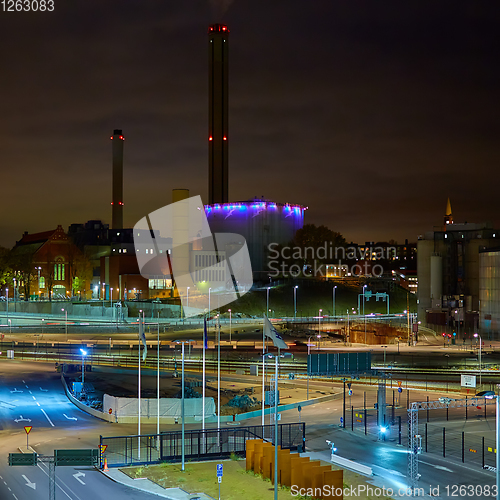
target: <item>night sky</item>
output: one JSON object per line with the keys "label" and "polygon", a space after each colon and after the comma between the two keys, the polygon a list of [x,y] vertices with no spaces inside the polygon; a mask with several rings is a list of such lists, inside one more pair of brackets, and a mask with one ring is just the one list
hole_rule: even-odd
{"label": "night sky", "polygon": [[451,198],[455,221],[481,222],[488,220],[500,226],[499,202],[499,18],[496,1],[276,0],[242,0],[215,2],[204,0],[55,0],[55,12],[0,12],[0,154],[1,188],[0,245],[12,246],[24,231],[35,232],[96,218],[111,223],[111,134],[116,127],[125,134],[125,225],[131,227],[146,214],[171,202],[171,188],[189,188],[192,195],[208,196],[207,122],[208,118],[207,27],[212,22],[226,22],[230,28],[229,195],[232,202],[257,196],[309,206],[305,222],[325,225],[344,234],[348,241],[411,240],[442,222],[447,196]]}

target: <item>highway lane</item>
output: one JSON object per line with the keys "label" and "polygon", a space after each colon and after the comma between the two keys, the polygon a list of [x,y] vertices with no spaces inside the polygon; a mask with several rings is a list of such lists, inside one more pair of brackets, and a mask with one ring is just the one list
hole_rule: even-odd
{"label": "highway lane", "polygon": [[[133,426],[116,426],[95,418],[79,410],[66,399],[60,379],[52,364],[24,363],[9,360],[0,363],[0,454],[3,458],[0,462],[0,499],[29,500],[38,500],[48,497],[48,465],[40,462],[37,467],[8,467],[7,458],[9,452],[19,452],[19,447],[26,447],[25,425],[34,426],[29,436],[29,445],[40,455],[52,456],[55,449],[96,448],[99,443],[99,435],[122,434],[134,433]],[[57,498],[74,500],[101,499],[111,500],[117,498],[148,500],[155,497],[151,495],[139,492],[113,482],[98,471],[89,467],[58,467],[56,470]],[[152,430],[145,425],[145,431]]]}

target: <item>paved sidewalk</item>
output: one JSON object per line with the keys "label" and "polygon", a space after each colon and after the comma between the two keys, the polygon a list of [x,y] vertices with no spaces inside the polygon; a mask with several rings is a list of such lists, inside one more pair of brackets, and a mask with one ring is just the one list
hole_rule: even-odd
{"label": "paved sidewalk", "polygon": [[123,485],[170,500],[214,500],[213,498],[203,493],[190,494],[179,488],[163,488],[150,480],[145,478],[133,479],[118,469],[114,468],[107,471],[100,471],[109,478],[114,481]]}

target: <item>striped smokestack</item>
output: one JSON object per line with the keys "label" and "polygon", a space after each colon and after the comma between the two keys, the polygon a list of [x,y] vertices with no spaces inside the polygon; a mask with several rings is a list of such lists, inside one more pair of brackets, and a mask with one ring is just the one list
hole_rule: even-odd
{"label": "striped smokestack", "polygon": [[214,24],[209,27],[209,139],[209,204],[228,203],[228,39],[229,31],[226,25]]}
{"label": "striped smokestack", "polygon": [[112,229],[123,229],[123,148],[124,138],[121,130],[115,129],[112,138],[112,203]]}

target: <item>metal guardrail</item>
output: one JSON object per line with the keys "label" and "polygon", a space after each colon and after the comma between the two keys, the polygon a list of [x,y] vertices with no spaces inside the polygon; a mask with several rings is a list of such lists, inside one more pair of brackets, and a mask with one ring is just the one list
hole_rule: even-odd
{"label": "metal guardrail", "polygon": [[[100,445],[107,446],[105,453],[101,455],[101,468],[106,458],[108,467],[119,467],[133,465],[181,461],[182,436],[180,431],[156,434],[110,437],[100,437]],[[274,425],[252,426],[224,429],[217,429],[193,430],[185,431],[185,460],[208,460],[229,458],[233,454],[242,456],[246,453],[246,439],[261,439],[274,442]],[[287,423],[278,425],[277,443],[284,449],[305,451],[305,423]]]}

